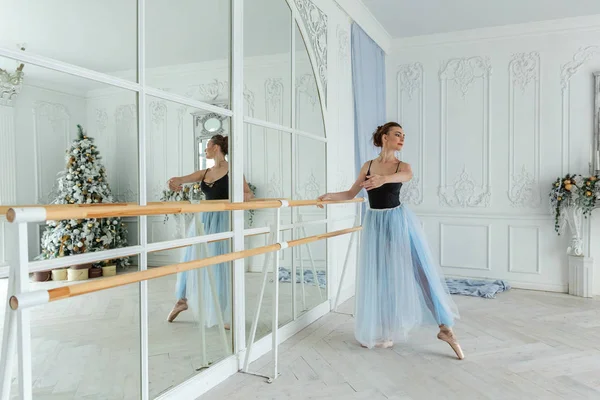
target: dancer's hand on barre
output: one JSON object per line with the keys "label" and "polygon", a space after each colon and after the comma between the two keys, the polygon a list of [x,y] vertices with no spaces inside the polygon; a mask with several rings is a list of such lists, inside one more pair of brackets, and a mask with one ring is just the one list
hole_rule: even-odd
{"label": "dancer's hand on barre", "polygon": [[386,177],[384,176],[372,174],[367,176],[365,181],[361,183],[361,187],[362,187],[368,191],[379,187],[386,183]]}
{"label": "dancer's hand on barre", "polygon": [[177,191],[183,190],[182,189],[182,184],[178,177],[174,177],[170,179],[169,179],[167,183],[170,190]]}
{"label": "dancer's hand on barre", "polygon": [[[325,193],[327,194],[322,195],[317,198],[318,201],[329,201],[334,200],[333,195],[329,193]],[[321,204],[317,204],[317,207],[323,209],[324,207],[325,206]]]}

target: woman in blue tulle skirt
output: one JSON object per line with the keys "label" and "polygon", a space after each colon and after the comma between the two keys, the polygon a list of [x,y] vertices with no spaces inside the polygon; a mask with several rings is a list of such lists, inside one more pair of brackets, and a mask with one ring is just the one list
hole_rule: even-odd
{"label": "woman in blue tulle skirt", "polygon": [[405,135],[401,126],[393,121],[377,128],[373,136],[373,144],[382,149],[379,157],[364,164],[356,181],[349,191],[324,194],[318,200],[348,200],[354,198],[362,188],[367,190],[369,205],[363,223],[356,293],[356,306],[355,337],[362,346],[368,348],[389,348],[396,342],[406,340],[410,331],[422,325],[434,324],[439,327],[438,339],[447,342],[460,360],[465,357],[451,327],[459,316],[457,308],[450,295],[441,269],[434,260],[429,249],[425,235],[415,214],[400,203],[400,191],[402,184],[412,179],[412,172],[409,164],[399,161],[394,154],[403,148]]}
{"label": "woman in blue tulle skirt", "polygon": [[[188,303],[193,307],[198,304],[203,304],[205,326],[212,327],[219,323],[219,311],[223,319],[225,329],[230,329],[231,319],[231,286],[232,282],[231,267],[230,263],[222,263],[204,268],[177,273],[176,296],[177,302],[167,318],[168,322],[173,322],[180,313],[188,309]],[[168,183],[171,190],[181,190],[183,184],[200,181],[200,187],[205,196],[206,200],[227,200],[229,196],[228,162],[225,157],[228,153],[228,138],[221,135],[215,135],[209,141],[205,150],[205,158],[214,160],[214,167],[195,172],[187,176],[171,178]],[[186,237],[192,237],[226,232],[230,230],[229,212],[225,211],[197,213],[187,229]],[[223,240],[205,244],[197,244],[186,248],[182,262],[186,262],[227,253],[229,249],[228,241]],[[244,200],[247,201],[253,197],[248,185],[244,179]],[[202,287],[197,287],[200,280]],[[194,310],[197,315],[200,310]],[[211,274],[213,282],[211,286]]]}

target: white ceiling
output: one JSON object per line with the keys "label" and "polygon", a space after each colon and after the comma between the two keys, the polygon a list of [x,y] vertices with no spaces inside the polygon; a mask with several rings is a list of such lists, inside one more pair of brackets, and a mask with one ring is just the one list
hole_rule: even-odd
{"label": "white ceiling", "polygon": [[362,0],[365,5],[393,38],[424,35],[531,22],[600,14],[600,0]]}

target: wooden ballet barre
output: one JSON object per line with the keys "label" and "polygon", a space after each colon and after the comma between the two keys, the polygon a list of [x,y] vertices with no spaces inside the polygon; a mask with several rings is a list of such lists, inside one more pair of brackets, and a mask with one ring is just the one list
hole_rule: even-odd
{"label": "wooden ballet barre", "polygon": [[290,247],[294,247],[362,230],[362,226],[349,228],[307,237],[286,242],[282,242],[247,250],[239,251],[188,262],[169,265],[158,268],[109,277],[100,280],[87,282],[46,290],[41,290],[21,293],[11,297],[9,303],[12,310],[22,309],[77,296],[152,279],[158,278],[182,272],[240,259],[277,251]]}
{"label": "wooden ballet barre", "polygon": [[188,202],[154,202],[144,206],[135,204],[104,204],[90,205],[86,207],[72,207],[64,205],[54,205],[30,207],[11,207],[6,213],[6,217],[9,222],[39,222],[53,220],[106,218],[151,215],[208,212],[279,208],[284,207],[298,207],[303,206],[353,203],[364,202],[363,198],[356,198],[351,200],[337,201],[266,199],[261,199],[245,202],[233,202],[218,200],[202,201],[193,204]]}
{"label": "wooden ballet barre", "polygon": [[139,203],[131,202],[125,203],[106,203],[84,204],[54,204],[42,205],[38,204],[34,205],[10,205],[0,206],[0,214],[5,216],[11,208],[31,208],[40,207],[56,209],[60,208],[65,209],[83,207],[113,206],[137,205]]}

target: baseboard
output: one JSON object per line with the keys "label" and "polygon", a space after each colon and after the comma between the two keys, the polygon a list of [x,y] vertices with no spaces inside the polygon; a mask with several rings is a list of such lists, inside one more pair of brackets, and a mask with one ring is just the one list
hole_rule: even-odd
{"label": "baseboard", "polygon": [[232,355],[214,365],[180,384],[168,391],[156,397],[156,400],[165,400],[169,399],[184,400],[195,400],[213,388],[238,372],[238,361],[236,356]]}
{"label": "baseboard", "polygon": [[450,278],[466,279],[483,280],[504,280],[508,282],[512,288],[517,289],[530,290],[551,292],[564,293],[568,293],[568,284],[550,284],[546,283],[526,282],[515,280],[503,278],[489,277],[482,277],[466,276],[446,274],[445,277]]}

